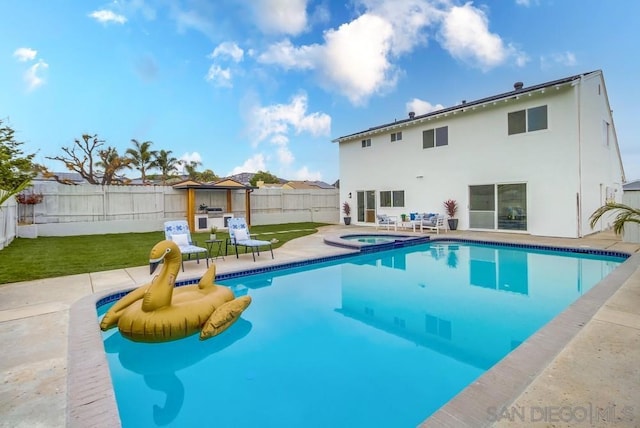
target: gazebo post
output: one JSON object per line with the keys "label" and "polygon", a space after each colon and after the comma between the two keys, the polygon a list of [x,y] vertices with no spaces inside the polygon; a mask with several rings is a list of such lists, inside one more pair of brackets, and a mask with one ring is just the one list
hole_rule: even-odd
{"label": "gazebo post", "polygon": [[188,188],[187,191],[187,221],[189,228],[192,233],[195,232],[195,188]]}

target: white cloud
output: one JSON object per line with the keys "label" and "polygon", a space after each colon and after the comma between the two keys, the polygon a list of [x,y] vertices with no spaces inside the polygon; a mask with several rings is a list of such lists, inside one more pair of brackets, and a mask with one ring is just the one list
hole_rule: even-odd
{"label": "white cloud", "polygon": [[530,60],[529,56],[526,53],[519,51],[514,54],[515,56],[515,62],[518,67],[524,67]]}
{"label": "white cloud", "polygon": [[417,98],[414,98],[406,104],[407,113],[414,112],[416,116],[425,114],[429,113],[433,111],[439,110],[444,108],[444,106],[440,104],[433,105],[427,101],[421,100]]}
{"label": "white cloud", "polygon": [[294,172],[293,176],[293,180],[297,180],[301,181],[305,180],[310,181],[318,181],[322,180],[322,175],[320,172],[316,171],[313,172],[309,170],[307,166],[304,166],[298,170]]}
{"label": "white cloud", "polygon": [[553,59],[558,63],[565,66],[572,66],[576,65],[577,62],[575,54],[571,52],[566,52],[559,54],[554,54]]}
{"label": "white cloud", "polygon": [[515,3],[520,6],[529,7],[532,5],[537,5],[539,4],[539,0],[515,0]]}
{"label": "white cloud", "polygon": [[393,32],[391,40],[391,51],[395,56],[410,52],[418,45],[426,44],[428,38],[425,29],[441,21],[445,13],[436,7],[437,3],[432,1],[420,0],[406,0],[400,1],[378,0],[360,0],[367,10],[367,13],[381,18],[388,22],[393,28]]}
{"label": "white cloud", "polygon": [[222,57],[228,57],[232,59],[235,63],[242,61],[244,52],[235,42],[223,42],[216,47],[209,57],[211,58]]}
{"label": "white cloud", "polygon": [[394,86],[397,80],[397,76],[392,65],[387,57],[391,48],[391,39],[393,35],[393,28],[386,20],[374,15],[365,14],[350,23],[341,25],[337,30],[330,30],[325,33],[326,45],[324,51],[324,57],[320,64],[326,84],[345,94],[353,104],[362,104],[372,94]]}
{"label": "white cloud", "polygon": [[285,146],[280,146],[277,151],[278,157],[280,164],[285,165],[291,165],[294,161],[295,159],[292,153],[289,149],[289,148]]}
{"label": "white cloud", "polygon": [[187,164],[188,164],[192,162],[201,163],[202,159],[201,155],[197,152],[191,152],[193,153],[186,152],[181,156],[179,160]]}
{"label": "white cloud", "polygon": [[556,65],[567,67],[575,66],[577,63],[577,59],[574,53],[570,52],[566,52],[562,53],[557,53],[545,56],[540,56],[540,64],[542,69],[548,69]]}
{"label": "white cloud", "polygon": [[218,65],[214,64],[210,66],[210,67],[206,76],[205,75],[205,80],[211,82],[215,85],[221,87],[232,87],[232,79],[231,72],[229,68],[223,69]]}
{"label": "white cloud", "polygon": [[488,18],[482,10],[473,7],[470,2],[463,6],[451,8],[444,20],[440,32],[440,37],[443,46],[454,57],[473,66],[486,70],[501,64],[507,59],[508,52],[499,36],[490,32],[488,26]]}
{"label": "white cloud", "polygon": [[123,24],[128,20],[125,16],[117,14],[109,10],[104,9],[100,10],[97,10],[89,14],[89,16],[104,24],[113,22],[114,23]]}
{"label": "white cloud", "polygon": [[[208,18],[210,12],[207,8],[205,3],[200,2],[197,6],[204,7],[204,10],[173,10],[173,16],[176,21],[177,27],[179,33],[184,33],[188,30],[194,30],[200,32],[210,38],[214,38],[216,33],[214,24],[212,20]],[[172,3],[173,7],[177,9],[177,3]]]}
{"label": "white cloud", "polygon": [[291,132],[298,134],[305,132],[309,133],[315,136],[330,135],[331,118],[327,114],[316,112],[307,115],[307,98],[306,94],[300,94],[293,97],[289,104],[278,104],[264,107],[260,106],[256,106],[252,108],[249,117],[252,122],[249,125],[251,134],[256,145],[263,141],[268,139],[273,143],[280,144],[284,141],[282,137],[287,135]]}
{"label": "white cloud", "polygon": [[353,104],[362,104],[372,94],[394,86],[397,78],[394,68],[387,57],[390,53],[393,30],[391,24],[376,15],[365,14],[353,21],[342,25],[336,30],[331,29],[324,33],[325,45],[314,44],[296,47],[287,39],[272,45],[258,57],[258,62],[276,64],[286,69],[316,69],[323,86],[346,95]]}
{"label": "white cloud", "polygon": [[412,51],[416,46],[426,43],[427,39],[424,29],[441,19],[443,14],[425,0],[405,0],[401,1],[375,0],[360,0],[359,5],[363,7],[365,12],[352,21],[325,32],[323,43],[295,46],[287,39],[271,45],[258,57],[258,61],[268,64],[277,64],[285,69],[310,70],[316,71],[323,86],[328,89],[343,94],[354,104],[364,104],[371,95],[381,93],[395,86],[399,72],[392,62],[393,58]]}
{"label": "white cloud", "polygon": [[312,69],[316,67],[321,49],[320,45],[311,45],[296,47],[292,44],[290,40],[286,39],[277,43],[270,45],[267,50],[258,56],[257,60],[262,63],[269,64],[276,64],[285,69]]}
{"label": "white cloud", "polygon": [[510,57],[514,57],[517,64],[521,66],[527,61],[526,55],[510,44],[506,46],[499,35],[489,32],[489,21],[485,13],[468,2],[463,6],[451,8],[444,19],[439,34],[439,39],[442,45],[454,58],[485,71],[505,63]]}
{"label": "white cloud", "polygon": [[32,65],[24,74],[24,79],[27,84],[27,89],[30,91],[34,90],[40,86],[45,83],[44,77],[42,76],[48,68],[49,66],[45,61],[39,60],[36,64]]}
{"label": "white cloud", "polygon": [[470,2],[462,6],[452,7],[452,0],[353,0],[356,10],[361,13],[357,18],[336,28],[325,30],[323,42],[296,46],[288,38],[273,44],[256,57],[260,63],[277,65],[287,70],[313,70],[324,88],[345,96],[354,104],[364,104],[372,95],[383,93],[393,88],[402,72],[396,65],[397,58],[427,44],[430,31],[437,31],[437,40],[452,57],[486,71],[510,60],[522,68],[529,60],[528,56],[511,44],[506,44],[499,35],[490,32],[488,16]]}
{"label": "white cloud", "polygon": [[260,170],[265,171],[267,170],[265,162],[264,154],[259,153],[246,160],[243,164],[232,169],[227,175],[232,175],[241,173],[246,172],[252,172],[254,173],[260,171]]}
{"label": "white cloud", "polygon": [[307,25],[307,21],[306,6],[307,0],[254,0],[248,3],[253,7],[254,17],[259,28],[266,33],[297,35],[304,31]]}
{"label": "white cloud", "polygon": [[15,57],[21,62],[31,61],[35,59],[37,54],[37,51],[33,49],[29,48],[26,48],[22,47],[24,48],[19,48],[14,51],[13,56]]}

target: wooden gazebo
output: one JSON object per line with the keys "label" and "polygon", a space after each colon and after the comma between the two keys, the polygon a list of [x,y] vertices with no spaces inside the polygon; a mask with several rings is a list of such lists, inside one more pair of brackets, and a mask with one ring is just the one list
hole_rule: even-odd
{"label": "wooden gazebo", "polygon": [[188,224],[191,231],[195,231],[196,197],[196,190],[200,191],[202,190],[218,192],[222,191],[226,191],[226,208],[228,212],[233,212],[232,199],[232,191],[244,190],[245,194],[245,203],[246,221],[249,226],[251,225],[251,207],[250,194],[256,187],[249,186],[231,179],[223,179],[223,180],[211,183],[202,183],[191,180],[184,181],[173,185],[173,189],[183,189],[187,191],[187,206],[186,208]]}

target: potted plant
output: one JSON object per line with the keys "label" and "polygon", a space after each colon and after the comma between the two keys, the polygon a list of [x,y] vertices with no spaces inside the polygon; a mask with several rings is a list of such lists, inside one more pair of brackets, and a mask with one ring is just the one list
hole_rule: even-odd
{"label": "potted plant", "polygon": [[458,208],[457,202],[453,199],[449,199],[444,202],[445,211],[448,216],[448,225],[450,230],[457,230],[458,220],[455,216],[457,212]]}
{"label": "potted plant", "polygon": [[401,221],[404,222],[407,220],[407,215],[403,213],[402,215],[401,213]]}
{"label": "potted plant", "polygon": [[350,215],[351,209],[349,203],[345,201],[342,206],[342,210],[345,216],[344,217],[344,224],[346,225],[350,225],[351,221],[351,219]]}
{"label": "potted plant", "polygon": [[210,227],[210,240],[216,240],[216,235],[218,228],[218,227],[214,225]]}
{"label": "potted plant", "polygon": [[199,206],[199,211],[202,213],[206,213],[206,211],[208,207],[205,203],[201,203]]}

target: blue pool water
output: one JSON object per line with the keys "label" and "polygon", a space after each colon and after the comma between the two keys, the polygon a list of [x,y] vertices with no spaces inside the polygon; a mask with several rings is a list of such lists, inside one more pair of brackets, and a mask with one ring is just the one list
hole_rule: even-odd
{"label": "blue pool water", "polygon": [[341,239],[351,241],[355,241],[361,243],[370,245],[374,245],[394,242],[397,238],[402,238],[401,236],[383,235],[376,235],[368,234],[366,235],[350,235],[342,236]]}
{"label": "blue pool water", "polygon": [[[228,427],[328,427],[414,427],[616,268],[623,258],[457,243],[433,243],[351,257],[340,261],[237,278],[222,282],[239,295],[248,293],[254,300],[241,319],[221,335],[200,343],[197,336],[162,344],[140,344],[123,339],[115,329],[102,334],[123,426]],[[107,310],[106,305],[99,308],[99,316]]]}

